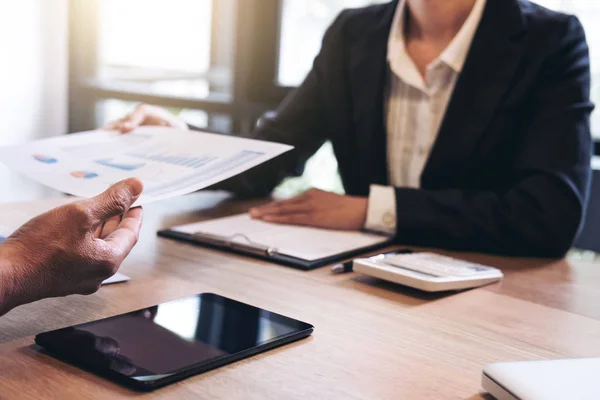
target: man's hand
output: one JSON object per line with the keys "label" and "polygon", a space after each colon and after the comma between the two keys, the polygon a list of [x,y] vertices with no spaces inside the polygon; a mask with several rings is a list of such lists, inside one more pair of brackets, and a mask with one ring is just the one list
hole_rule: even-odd
{"label": "man's hand", "polygon": [[141,104],[131,113],[120,119],[111,123],[104,127],[104,129],[117,130],[125,134],[141,126],[161,126],[172,127],[184,130],[189,130],[188,125],[182,120],[163,108],[158,107],[145,104]]}
{"label": "man's hand", "polygon": [[136,179],[130,179],[116,184],[97,197],[77,202],[54,209],[31,220],[21,227],[0,246],[0,262],[2,269],[0,287],[0,315],[14,307],[48,297],[56,297],[74,294],[91,294],[97,291],[104,280],[115,274],[123,261],[137,242],[142,220],[142,208],[129,209],[143,191],[142,183]]}
{"label": "man's hand", "polygon": [[251,209],[250,214],[253,218],[275,223],[310,226],[330,229],[347,230],[358,230],[362,229],[366,221],[368,202],[367,198],[360,197],[344,196],[316,189],[312,189],[292,199],[274,202],[261,207]]}

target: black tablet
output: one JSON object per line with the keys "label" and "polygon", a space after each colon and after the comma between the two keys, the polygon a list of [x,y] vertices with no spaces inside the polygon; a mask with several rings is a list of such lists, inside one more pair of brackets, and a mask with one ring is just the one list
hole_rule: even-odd
{"label": "black tablet", "polygon": [[315,328],[309,324],[213,294],[201,294],[196,296],[85,324],[37,335],[35,341],[52,355],[138,390],[152,390],[183,379],[309,336]]}

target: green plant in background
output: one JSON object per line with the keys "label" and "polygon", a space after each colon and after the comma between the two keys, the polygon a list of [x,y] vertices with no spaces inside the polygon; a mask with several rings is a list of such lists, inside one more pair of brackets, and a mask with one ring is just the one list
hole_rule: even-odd
{"label": "green plant in background", "polygon": [[327,142],[307,161],[303,176],[285,179],[275,190],[274,197],[289,197],[297,195],[311,188],[316,188],[329,191],[340,194],[344,194],[344,190],[338,170],[337,160],[334,155],[331,143]]}

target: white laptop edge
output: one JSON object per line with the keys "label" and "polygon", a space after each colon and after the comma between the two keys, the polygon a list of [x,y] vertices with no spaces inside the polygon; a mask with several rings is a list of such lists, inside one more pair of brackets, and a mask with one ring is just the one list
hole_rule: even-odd
{"label": "white laptop edge", "polygon": [[522,400],[517,397],[513,395],[510,391],[503,387],[486,373],[486,368],[489,366],[486,366],[483,371],[482,376],[482,386],[485,391],[491,395],[497,400]]}
{"label": "white laptop edge", "polygon": [[482,385],[484,389],[498,400],[593,400],[600,399],[600,358],[578,358],[574,359],[541,360],[531,361],[493,363],[485,366],[483,370]]}

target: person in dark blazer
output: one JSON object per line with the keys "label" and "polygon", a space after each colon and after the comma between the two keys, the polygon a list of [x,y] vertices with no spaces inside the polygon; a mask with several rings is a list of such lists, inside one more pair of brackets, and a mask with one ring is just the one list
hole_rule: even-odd
{"label": "person in dark blazer", "polygon": [[[245,195],[266,195],[287,176],[300,174],[307,159],[326,141],[331,140],[346,194],[342,196],[313,189],[293,199],[275,202],[250,211],[253,216],[267,221],[341,229],[372,229],[392,234],[397,243],[523,256],[560,257],[568,251],[578,233],[586,207],[590,174],[591,141],[589,121],[591,112],[589,55],[583,28],[576,17],[554,12],[525,0],[399,0],[342,12],[326,32],[320,52],[303,84],[288,96],[275,112],[262,119],[252,137],[294,145],[296,150],[218,186]],[[111,126],[126,132],[144,123],[183,126],[182,122],[154,107],[144,105]]]}

